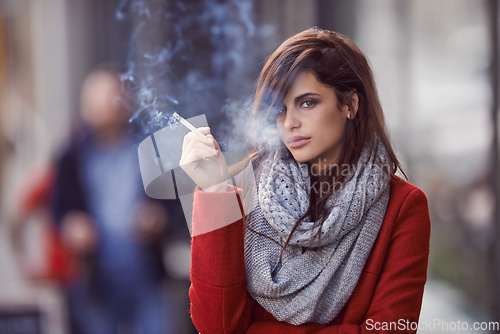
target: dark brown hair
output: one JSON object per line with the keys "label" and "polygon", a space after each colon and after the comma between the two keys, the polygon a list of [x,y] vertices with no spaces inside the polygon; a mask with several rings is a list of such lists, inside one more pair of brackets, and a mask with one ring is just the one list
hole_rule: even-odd
{"label": "dark brown hair", "polygon": [[[377,138],[387,151],[389,162],[388,172],[392,177],[398,169],[402,172],[400,164],[392,148],[386,128],[382,109],[371,69],[364,55],[352,41],[342,34],[317,28],[310,28],[288,39],[269,57],[262,70],[257,84],[251,113],[252,127],[250,131],[259,139],[263,124],[276,124],[276,114],[293,82],[300,72],[311,71],[320,82],[332,88],[337,96],[339,107],[347,105],[353,110],[353,92],[357,94],[359,101],[356,116],[346,122],[343,146],[335,170],[335,174],[321,175],[317,177],[311,176],[311,181],[323,185],[327,182],[336,181],[329,191],[321,196],[311,191],[309,208],[303,217],[298,220],[283,248],[288,244],[292,234],[304,218],[309,216],[313,220],[322,224],[327,217],[326,201],[344,179],[341,167],[356,165],[363,147]],[[265,143],[257,140],[253,144],[253,149],[257,152],[254,156],[256,161],[271,148]]]}

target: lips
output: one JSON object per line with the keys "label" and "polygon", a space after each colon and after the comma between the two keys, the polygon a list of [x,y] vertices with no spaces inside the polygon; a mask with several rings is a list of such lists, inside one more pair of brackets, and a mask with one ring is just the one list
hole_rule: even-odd
{"label": "lips", "polygon": [[297,135],[292,137],[287,140],[287,143],[290,148],[298,148],[308,143],[311,139],[310,137],[299,136]]}

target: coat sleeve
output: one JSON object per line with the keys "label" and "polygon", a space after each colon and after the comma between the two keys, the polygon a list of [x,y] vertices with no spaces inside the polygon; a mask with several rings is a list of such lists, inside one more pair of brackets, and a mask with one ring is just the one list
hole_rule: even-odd
{"label": "coat sleeve", "polygon": [[272,333],[300,333],[304,334],[315,333],[327,334],[340,333],[352,334],[359,333],[416,333],[425,283],[427,276],[427,267],[429,251],[430,227],[430,221],[427,200],[424,193],[418,188],[409,193],[405,199],[397,216],[392,235],[388,243],[388,247],[369,307],[365,317],[361,324],[353,324],[345,319],[343,324],[331,326],[327,326],[315,324],[299,326],[294,326],[282,323],[269,323],[267,327],[265,323],[257,323],[249,328],[248,334],[267,333],[272,325]]}
{"label": "coat sleeve", "polygon": [[247,305],[246,275],[244,263],[243,222],[243,216],[240,198],[241,194],[234,189],[233,191],[222,193],[207,193],[200,191],[196,191],[194,196],[193,225],[193,233],[191,249],[191,284],[189,292],[191,304],[190,308],[192,321],[199,332],[204,334],[217,333],[246,333],[250,320],[250,309]]}

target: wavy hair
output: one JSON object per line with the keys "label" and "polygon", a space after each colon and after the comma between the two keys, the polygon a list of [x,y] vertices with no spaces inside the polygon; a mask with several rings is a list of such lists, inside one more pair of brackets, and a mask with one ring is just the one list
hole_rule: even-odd
{"label": "wavy hair", "polygon": [[[389,163],[387,171],[392,177],[399,170],[405,175],[391,145],[384,119],[383,112],[371,69],[366,58],[359,48],[347,37],[339,33],[312,27],[284,41],[269,57],[260,74],[254,95],[251,110],[251,121],[250,130],[258,138],[262,138],[261,132],[264,124],[276,124],[276,115],[296,77],[303,71],[311,71],[320,82],[332,88],[337,96],[339,109],[347,104],[352,111],[353,105],[353,91],[358,97],[358,108],[356,116],[346,122],[343,145],[333,174],[315,176],[310,173],[311,181],[323,186],[327,182],[331,183],[328,191],[319,195],[311,191],[309,208],[303,217],[298,220],[283,248],[287,245],[292,234],[304,218],[308,216],[322,224],[327,217],[326,200],[345,178],[342,167],[355,165],[358,161],[364,146],[377,138],[387,151]],[[272,148],[266,143],[257,139],[252,143],[256,168],[258,168],[260,158]],[[282,145],[282,149],[287,149]]]}

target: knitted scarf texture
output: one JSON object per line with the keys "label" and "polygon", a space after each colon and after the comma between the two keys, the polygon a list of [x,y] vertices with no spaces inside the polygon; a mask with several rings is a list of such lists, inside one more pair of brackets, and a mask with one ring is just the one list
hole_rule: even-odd
{"label": "knitted scarf texture", "polygon": [[291,159],[284,159],[282,149],[271,152],[264,157],[256,177],[258,189],[253,195],[254,209],[246,218],[245,241],[245,258],[248,291],[254,299],[278,320],[295,325],[311,323],[327,324],[335,318],[346,304],[356,285],[379,232],[387,210],[390,192],[390,176],[382,167],[388,164],[387,154],[383,146],[375,140],[375,144],[367,144],[363,150],[357,164],[351,167],[348,175],[338,190],[331,195],[327,202],[329,214],[322,226],[306,217],[293,233],[288,245],[280,258],[281,251],[296,222],[304,215],[309,205],[309,191],[316,191],[311,187],[307,164]]}

